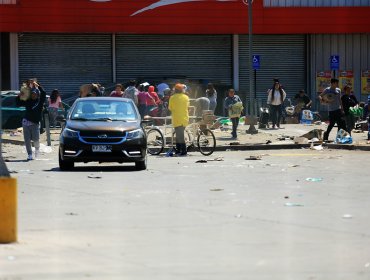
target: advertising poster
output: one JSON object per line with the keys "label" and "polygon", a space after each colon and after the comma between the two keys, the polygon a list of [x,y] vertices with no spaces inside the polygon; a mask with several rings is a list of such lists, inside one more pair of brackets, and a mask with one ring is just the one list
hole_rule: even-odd
{"label": "advertising poster", "polygon": [[361,80],[361,94],[368,95],[370,94],[370,70],[364,70],[362,71]]}
{"label": "advertising poster", "polygon": [[350,85],[352,88],[354,84],[354,78],[353,71],[351,70],[342,70],[340,71],[339,72],[339,87],[342,91],[346,85]]}
{"label": "advertising poster", "polygon": [[316,81],[317,93],[321,93],[324,89],[330,86],[331,74],[332,76],[331,71],[319,71],[321,72],[317,72],[316,77]]}

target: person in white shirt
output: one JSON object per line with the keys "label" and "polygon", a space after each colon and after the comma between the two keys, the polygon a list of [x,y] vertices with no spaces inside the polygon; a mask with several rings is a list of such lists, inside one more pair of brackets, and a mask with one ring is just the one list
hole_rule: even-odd
{"label": "person in white shirt", "polygon": [[286,97],[286,93],[283,89],[278,79],[274,79],[274,84],[272,88],[268,91],[268,97],[267,102],[270,106],[270,111],[272,124],[272,128],[275,129],[275,127],[280,128],[280,121],[282,116],[283,110],[283,104]]}

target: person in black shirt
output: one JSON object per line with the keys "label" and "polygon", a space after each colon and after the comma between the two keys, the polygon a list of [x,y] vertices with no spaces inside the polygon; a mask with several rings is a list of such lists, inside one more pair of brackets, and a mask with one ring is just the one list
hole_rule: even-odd
{"label": "person in black shirt", "polygon": [[343,89],[344,93],[341,98],[344,112],[344,118],[346,123],[347,131],[350,134],[355,125],[355,116],[350,113],[350,107],[355,107],[358,103],[358,102],[355,96],[352,91],[352,87],[350,85],[346,85]]}
{"label": "person in black shirt", "polygon": [[46,93],[42,87],[35,81],[30,82],[31,91],[30,97],[26,100],[22,100],[23,94],[22,92],[17,96],[16,101],[17,106],[24,106],[26,109],[25,115],[22,121],[24,140],[28,156],[26,160],[32,160],[32,149],[31,142],[32,140],[35,148],[35,157],[38,157],[40,145],[39,141],[40,137],[40,122],[42,118],[42,113],[44,105],[46,98]]}
{"label": "person in black shirt", "polygon": [[295,112],[299,113],[298,114],[298,120],[300,123],[302,115],[302,113],[301,115],[302,110],[310,110],[312,104],[312,100],[306,95],[304,89],[300,90],[298,94],[296,94],[294,99],[296,104],[296,108]]}

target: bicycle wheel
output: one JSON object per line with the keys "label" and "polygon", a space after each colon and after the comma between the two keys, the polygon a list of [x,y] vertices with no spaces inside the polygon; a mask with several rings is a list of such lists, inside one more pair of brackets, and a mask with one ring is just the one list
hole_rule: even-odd
{"label": "bicycle wheel", "polygon": [[[191,133],[187,130],[185,128],[184,134],[185,142],[187,149],[187,151],[189,151],[189,147],[190,148],[192,144],[192,140]],[[174,138],[172,139],[173,149],[175,152],[179,152],[176,148],[176,134],[174,131],[172,137]]]}
{"label": "bicycle wheel", "polygon": [[210,129],[203,129],[199,131],[199,132],[197,140],[197,144],[198,148],[201,153],[202,154],[206,156],[210,155],[214,152],[216,145],[216,141],[215,137],[213,133]]}
{"label": "bicycle wheel", "polygon": [[158,155],[163,151],[164,147],[164,138],[162,132],[157,128],[152,128],[147,131],[147,150],[149,154],[154,155]]}

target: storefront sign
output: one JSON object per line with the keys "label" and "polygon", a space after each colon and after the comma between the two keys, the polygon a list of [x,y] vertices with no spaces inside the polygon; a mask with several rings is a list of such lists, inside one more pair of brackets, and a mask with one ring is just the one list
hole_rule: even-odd
{"label": "storefront sign", "polygon": [[370,94],[370,70],[363,70],[361,74],[361,94],[368,95]]}
{"label": "storefront sign", "polygon": [[339,73],[339,88],[343,90],[343,89],[346,85],[350,85],[352,88],[354,83],[354,78],[353,71],[351,70],[341,70]]}
{"label": "storefront sign", "polygon": [[330,86],[331,75],[331,71],[320,71],[322,72],[317,72],[316,77],[316,89],[317,93],[321,93],[324,89]]}

